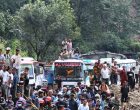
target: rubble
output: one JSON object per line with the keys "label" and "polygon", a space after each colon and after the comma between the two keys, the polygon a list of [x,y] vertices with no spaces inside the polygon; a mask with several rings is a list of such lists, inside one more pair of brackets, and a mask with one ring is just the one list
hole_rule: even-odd
{"label": "rubble", "polygon": [[[138,88],[136,85],[136,89],[133,91],[130,90],[129,95],[129,99],[128,106],[127,110],[140,110],[140,93],[137,88]],[[112,92],[114,92],[115,95],[119,96],[120,99],[121,97],[120,90],[120,86],[116,85],[114,85],[110,88]]]}

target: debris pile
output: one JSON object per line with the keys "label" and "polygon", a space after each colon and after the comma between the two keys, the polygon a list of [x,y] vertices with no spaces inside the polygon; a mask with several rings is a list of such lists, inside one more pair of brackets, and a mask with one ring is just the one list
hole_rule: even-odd
{"label": "debris pile", "polygon": [[[128,106],[128,110],[140,110],[140,93],[136,88],[134,91],[130,91],[129,94],[129,99]],[[111,91],[114,92],[115,95],[119,96],[120,99],[121,97],[120,90],[120,86],[113,85],[111,88]]]}

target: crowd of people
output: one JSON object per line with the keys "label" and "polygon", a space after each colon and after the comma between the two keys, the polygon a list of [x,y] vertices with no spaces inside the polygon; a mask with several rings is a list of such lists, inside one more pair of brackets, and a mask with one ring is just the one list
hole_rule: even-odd
{"label": "crowd of people", "polygon": [[78,59],[80,56],[80,52],[78,47],[77,46],[74,50],[73,46],[72,41],[71,39],[64,38],[64,40],[62,42],[61,47],[62,47],[59,57],[59,59],[63,59],[74,58]]}
{"label": "crowd of people", "polygon": [[[87,71],[87,75],[85,79],[85,84],[83,84],[79,82],[78,81],[76,86],[70,87],[71,86],[62,87],[61,84],[62,83],[61,76],[58,75],[53,85],[49,86],[45,88],[35,88],[29,89],[29,78],[28,76],[29,72],[29,68],[27,67],[26,66],[23,72],[19,78],[18,71],[20,63],[20,58],[21,58],[19,49],[16,49],[16,51],[15,55],[11,55],[10,53],[10,49],[9,46],[3,54],[2,49],[0,49],[0,110],[120,110],[120,108],[123,103],[127,103],[129,99],[128,95],[129,91],[134,91],[135,87],[135,83],[140,85],[140,77],[139,66],[138,62],[137,62],[135,67],[130,68],[129,72],[124,66],[122,70],[118,69],[117,63],[113,57],[111,65],[105,62],[101,64],[99,59],[95,64],[93,68],[93,72],[89,73]],[[120,91],[121,97],[121,101],[118,96],[118,95],[111,91],[111,87],[114,85],[119,85],[119,81],[121,87]],[[63,46],[63,49],[69,52],[72,51],[72,42],[70,45],[71,40],[69,40],[69,43],[65,44],[66,41],[62,42]]]}
{"label": "crowd of people", "polygon": [[[28,93],[29,80],[28,76],[29,68],[27,67],[26,66],[21,76],[19,78],[18,71],[20,64],[21,60],[20,49],[17,48],[14,55],[11,55],[11,49],[12,48],[8,47],[4,50],[6,51],[4,53],[2,49],[0,49],[0,110],[12,110],[14,107],[15,109],[17,108],[19,104],[18,104],[22,98],[20,96],[28,97],[26,96],[30,95]],[[24,101],[26,100],[23,97]]]}
{"label": "crowd of people", "polygon": [[[140,67],[138,62],[136,62],[136,66],[134,67],[129,67],[123,66],[122,69],[119,68],[116,61],[115,62],[115,58],[112,58],[112,63],[110,64],[106,63],[108,62],[100,63],[100,60],[97,61],[99,62],[96,62],[93,68],[93,73],[95,74],[88,74],[88,76],[86,78],[86,85],[90,86],[89,87],[93,84],[94,85],[98,84],[99,81],[101,85],[99,86],[98,87],[99,90],[101,90],[101,92],[107,96],[112,94],[111,90],[109,89],[114,85],[119,86],[121,87],[120,91],[121,97],[120,101],[118,100],[114,102],[117,102],[117,109],[114,110],[119,110],[118,107],[121,106],[119,107],[123,106],[124,103],[128,103],[129,99],[129,95],[128,97],[129,91],[133,91],[132,92],[137,88],[135,86],[137,83],[139,89],[139,87],[140,85]],[[118,95],[113,93],[117,98],[115,99],[118,99]],[[112,110],[109,105],[108,103],[109,110]],[[103,87],[102,85],[103,83]],[[139,90],[138,88],[138,92]],[[102,96],[103,98],[103,95]],[[110,99],[111,101],[111,98]]]}

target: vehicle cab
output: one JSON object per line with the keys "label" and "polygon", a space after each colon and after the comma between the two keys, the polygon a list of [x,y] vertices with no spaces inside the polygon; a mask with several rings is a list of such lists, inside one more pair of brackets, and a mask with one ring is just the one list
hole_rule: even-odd
{"label": "vehicle cab", "polygon": [[25,67],[28,67],[29,69],[29,75],[28,73],[29,83],[30,85],[34,85],[35,83],[35,79],[34,66],[34,65],[38,62],[33,59],[34,58],[28,57],[22,57],[21,60],[20,65],[18,71],[19,78],[24,71]]}
{"label": "vehicle cab", "polygon": [[54,65],[54,77],[55,81],[58,75],[61,77],[62,83],[62,87],[65,86],[76,86],[78,82],[80,82],[84,83],[85,78],[84,69],[84,64],[82,60],[72,59],[66,59],[62,60],[55,60]]}
{"label": "vehicle cab", "polygon": [[[44,77],[43,78],[44,74],[44,68],[42,63],[37,61],[30,57],[23,57],[22,56],[21,61],[18,72],[19,78],[23,72],[26,66],[27,67],[29,68],[29,72],[28,76],[29,80],[29,85],[37,87],[38,85],[42,85],[44,79],[46,81]],[[38,80],[39,75],[42,79]],[[39,83],[40,81],[41,83],[42,84]]]}

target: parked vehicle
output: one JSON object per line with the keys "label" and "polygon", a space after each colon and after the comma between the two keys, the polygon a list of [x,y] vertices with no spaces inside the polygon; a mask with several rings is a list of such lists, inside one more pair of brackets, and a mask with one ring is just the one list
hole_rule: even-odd
{"label": "parked vehicle", "polygon": [[62,86],[76,86],[78,82],[80,82],[84,83],[85,73],[84,75],[85,71],[85,69],[84,71],[85,66],[82,60],[72,59],[66,59],[64,60],[56,60],[54,63],[54,78],[56,79],[58,75],[61,77],[62,82]]}
{"label": "parked vehicle", "polygon": [[44,74],[44,67],[45,63],[39,62],[30,57],[22,57],[21,59],[21,63],[19,67],[18,73],[19,77],[20,77],[20,76],[23,72],[26,66],[27,67],[29,68],[29,75],[28,73],[29,81],[29,85],[33,86],[31,87],[36,87],[42,85],[43,81],[46,82],[47,79],[45,79]]}

